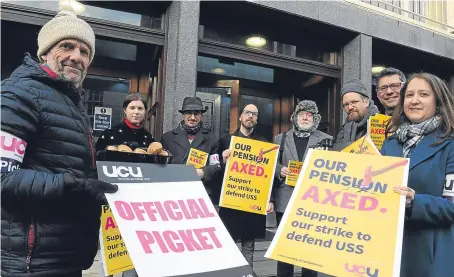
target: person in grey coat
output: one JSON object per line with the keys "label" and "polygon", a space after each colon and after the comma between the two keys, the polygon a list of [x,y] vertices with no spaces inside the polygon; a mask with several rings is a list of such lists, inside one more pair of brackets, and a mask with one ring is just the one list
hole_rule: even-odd
{"label": "person in grey coat", "polygon": [[[281,150],[276,169],[277,186],[275,188],[275,208],[277,223],[279,225],[294,189],[294,187],[285,184],[285,179],[289,172],[288,167],[289,160],[303,161],[306,155],[308,149],[321,144],[328,140],[333,140],[332,136],[317,130],[321,119],[316,103],[309,100],[305,100],[298,103],[291,117],[291,121],[293,124],[293,129],[285,133],[281,133],[274,138],[274,143],[281,145]],[[294,269],[293,265],[279,262],[277,264],[277,277],[293,277]],[[317,272],[303,268],[301,276],[306,277],[317,277]]]}
{"label": "person in grey coat", "polygon": [[367,134],[367,122],[369,117],[379,113],[378,107],[374,103],[367,92],[366,88],[360,80],[352,80],[344,85],[341,91],[341,97],[342,105],[347,117],[336,139],[333,150],[341,151],[343,149],[360,138]]}

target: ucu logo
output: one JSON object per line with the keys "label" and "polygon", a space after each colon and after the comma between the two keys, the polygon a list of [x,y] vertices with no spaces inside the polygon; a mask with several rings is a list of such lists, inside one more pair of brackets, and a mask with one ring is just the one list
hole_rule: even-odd
{"label": "ucu logo", "polygon": [[11,152],[15,155],[22,158],[24,155],[27,144],[25,141],[7,133],[3,132],[2,131],[1,140],[1,149],[5,151]]}
{"label": "ucu logo", "polygon": [[133,167],[118,166],[112,166],[112,169],[110,173],[109,170],[107,166],[103,166],[103,173],[108,177],[116,178],[120,177],[124,178],[129,177],[134,177],[138,178],[143,177],[140,167],[135,167],[135,173]]}
{"label": "ucu logo", "polygon": [[349,265],[349,263],[346,263],[345,265],[345,269],[347,272],[351,272],[355,274],[356,275],[361,276],[378,277],[379,275],[379,270],[377,269],[372,269],[369,267],[357,265]]}

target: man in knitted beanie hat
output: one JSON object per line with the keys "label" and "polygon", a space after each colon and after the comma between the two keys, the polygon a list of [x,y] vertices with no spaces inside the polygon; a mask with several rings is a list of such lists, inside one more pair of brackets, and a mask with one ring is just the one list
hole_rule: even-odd
{"label": "man in knitted beanie hat", "polygon": [[367,121],[369,117],[379,113],[378,108],[370,97],[364,85],[360,80],[355,79],[346,83],[341,90],[341,99],[344,110],[347,115],[347,117],[343,126],[336,139],[334,150],[341,150],[363,136],[367,133]]}
{"label": "man in knitted beanie hat", "polygon": [[80,88],[83,81],[87,73],[87,70],[93,59],[95,51],[95,36],[91,27],[83,20],[77,17],[75,13],[67,10],[62,10],[55,17],[43,26],[38,35],[38,50],[37,55],[40,60],[59,77],[72,83],[76,88]]}
{"label": "man in knitted beanie hat", "polygon": [[[325,141],[332,140],[332,136],[317,130],[321,120],[321,116],[319,113],[318,108],[315,102],[309,100],[305,100],[298,103],[291,117],[291,121],[293,125],[292,130],[280,134],[275,137],[274,143],[280,145],[280,151],[276,168],[275,185],[275,208],[277,223],[279,225],[292,194],[294,187],[286,184],[285,179],[289,173],[288,165],[290,160],[297,161],[304,161],[308,149],[321,144]],[[280,262],[277,263],[277,277],[288,277],[293,276],[294,269],[293,265]],[[303,268],[301,276],[306,277],[316,277],[318,272]]]}
{"label": "man in knitted beanie hat", "polygon": [[91,266],[98,249],[98,240],[100,224],[101,206],[105,202],[105,193],[114,193],[118,188],[114,185],[97,179],[92,131],[89,119],[84,112],[81,85],[94,54],[95,35],[89,25],[69,11],[63,11],[43,26],[38,36],[39,54],[40,63],[27,54],[22,65],[15,69],[9,78],[2,81],[1,88],[1,144],[2,150],[1,165],[1,202],[2,214],[1,229],[2,239],[1,250],[1,277],[82,277],[82,271]]}

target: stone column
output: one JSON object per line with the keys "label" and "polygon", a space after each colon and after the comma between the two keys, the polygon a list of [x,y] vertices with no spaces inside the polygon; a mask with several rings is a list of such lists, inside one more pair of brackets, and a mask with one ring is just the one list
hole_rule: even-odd
{"label": "stone column", "polygon": [[197,71],[198,39],[198,33],[200,6],[200,1],[173,1],[168,9],[168,28],[166,31],[166,51],[165,78],[164,85],[165,89],[164,102],[163,127],[163,132],[166,132],[176,127],[181,120],[181,115],[177,112],[181,107],[184,98],[188,96],[195,96]]}
{"label": "stone column", "polygon": [[361,34],[354,38],[354,39],[344,46],[343,57],[342,83],[344,84],[348,81],[353,79],[357,79],[361,80],[366,87],[370,96],[371,96],[372,82],[372,37],[367,35]]}

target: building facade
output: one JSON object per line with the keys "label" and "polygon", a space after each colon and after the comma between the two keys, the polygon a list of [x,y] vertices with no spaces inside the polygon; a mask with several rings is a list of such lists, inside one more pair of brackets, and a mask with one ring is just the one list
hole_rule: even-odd
{"label": "building facade", "polygon": [[232,133],[238,126],[239,112],[242,106],[254,102],[259,108],[260,114],[257,128],[270,140],[276,135],[291,128],[289,119],[295,105],[299,100],[310,99],[316,101],[322,116],[321,129],[334,136],[341,126],[343,117],[339,92],[343,83],[354,78],[361,79],[369,89],[371,96],[375,99],[375,83],[373,72],[389,66],[399,68],[405,73],[425,71],[435,74],[445,80],[454,92],[454,1],[359,1],[355,0],[335,1],[241,1],[237,2],[203,1],[87,1],[62,0],[58,1],[1,1],[2,79],[6,78],[21,62],[26,51],[36,57],[38,34],[40,27],[53,17],[59,9],[69,5],[92,26],[97,37],[95,58],[90,68],[85,83],[85,105],[90,116],[94,117],[96,107],[112,108],[112,126],[121,120],[121,104],[126,93],[139,92],[148,96],[149,108],[146,127],[158,138],[165,132],[177,126],[182,117],[177,112],[186,96],[200,96],[209,110],[204,116],[204,127],[219,137]]}

